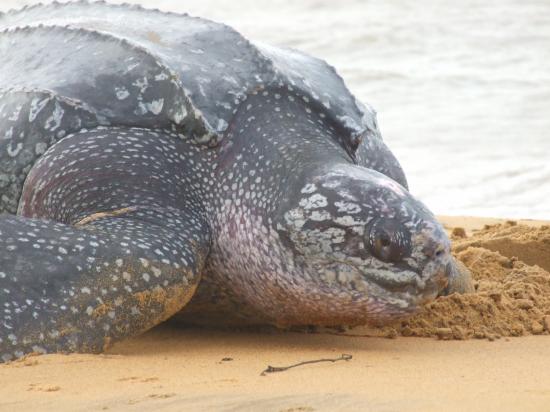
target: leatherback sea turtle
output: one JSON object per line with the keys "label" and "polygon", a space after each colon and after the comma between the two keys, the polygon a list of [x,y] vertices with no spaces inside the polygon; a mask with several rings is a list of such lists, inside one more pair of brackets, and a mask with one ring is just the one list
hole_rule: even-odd
{"label": "leatherback sea turtle", "polygon": [[0,358],[5,361],[33,352],[102,351],[107,344],[139,333],[177,313],[193,322],[217,322],[233,318],[246,322],[278,325],[352,325],[385,320],[413,313],[421,303],[434,298],[447,283],[452,263],[448,238],[430,211],[409,194],[402,168],[382,141],[373,111],[356,101],[330,65],[300,52],[251,42],[229,27],[199,18],[124,5],[78,2],[38,5],[0,15],[0,210],[0,253]]}

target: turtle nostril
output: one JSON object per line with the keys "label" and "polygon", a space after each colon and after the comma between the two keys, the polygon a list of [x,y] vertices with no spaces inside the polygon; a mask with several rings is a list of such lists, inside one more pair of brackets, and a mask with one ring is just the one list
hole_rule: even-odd
{"label": "turtle nostril", "polygon": [[435,242],[428,247],[424,250],[425,255],[429,258],[438,258],[442,257],[445,253],[445,249],[444,245],[439,244],[435,244]]}

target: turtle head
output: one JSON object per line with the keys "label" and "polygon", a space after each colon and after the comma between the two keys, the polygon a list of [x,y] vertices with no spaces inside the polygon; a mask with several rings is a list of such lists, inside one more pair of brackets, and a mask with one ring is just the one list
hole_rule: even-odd
{"label": "turtle head", "polygon": [[[375,171],[350,164],[340,164],[333,166],[323,167],[308,173],[288,196],[285,205],[278,216],[277,231],[282,242],[301,271],[304,286],[309,290],[300,296],[301,308],[299,316],[309,324],[357,324],[384,321],[414,313],[420,305],[434,298],[447,285],[451,261],[449,240],[440,224],[426,207],[395,181]],[[287,323],[296,323],[299,319],[288,319]]]}

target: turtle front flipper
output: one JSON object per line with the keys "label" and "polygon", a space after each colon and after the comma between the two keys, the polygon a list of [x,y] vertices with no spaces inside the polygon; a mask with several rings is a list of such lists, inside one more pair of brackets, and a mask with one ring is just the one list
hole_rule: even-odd
{"label": "turtle front flipper", "polygon": [[168,318],[182,308],[194,293],[210,246],[210,230],[194,191],[170,182],[170,178],[181,182],[184,170],[182,150],[169,147],[185,144],[162,133],[128,130],[96,130],[71,136],[55,144],[30,172],[23,194],[22,212],[29,217],[4,215],[0,219],[0,361],[7,361],[32,352],[100,352],[111,343],[140,333]]}

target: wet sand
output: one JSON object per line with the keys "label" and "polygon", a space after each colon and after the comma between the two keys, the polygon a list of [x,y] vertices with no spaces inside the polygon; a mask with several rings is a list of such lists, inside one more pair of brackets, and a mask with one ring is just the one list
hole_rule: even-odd
{"label": "wet sand", "polygon": [[[476,339],[453,341],[399,336],[395,339],[342,336],[314,333],[221,331],[183,328],[169,323],[156,328],[142,336],[117,345],[104,355],[51,355],[32,357],[0,366],[0,411],[31,410],[155,410],[168,411],[193,410],[310,411],[357,410],[368,411],[513,410],[532,411],[547,410],[550,403],[550,337],[546,331],[540,336],[506,337],[493,341]],[[304,365],[282,372],[260,376],[266,366],[286,366],[299,362],[324,358],[337,358],[343,354],[353,355],[352,360]],[[499,223],[477,218],[442,218],[449,228],[459,226],[471,232],[487,223]],[[534,227],[544,223],[531,221]]]}

